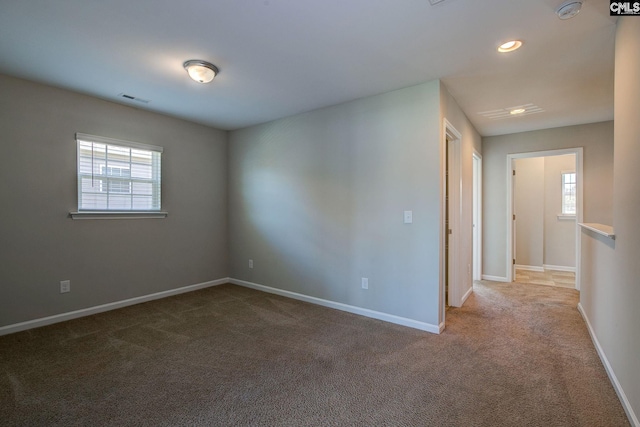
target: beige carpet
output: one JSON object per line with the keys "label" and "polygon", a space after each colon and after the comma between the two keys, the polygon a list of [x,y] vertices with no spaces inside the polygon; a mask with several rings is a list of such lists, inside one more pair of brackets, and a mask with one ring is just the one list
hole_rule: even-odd
{"label": "beige carpet", "polygon": [[624,426],[629,424],[577,311],[577,291],[552,287],[480,282],[464,308],[447,311],[447,331],[439,336],[231,285],[225,285],[16,334],[0,337],[0,425],[7,426],[486,426]]}

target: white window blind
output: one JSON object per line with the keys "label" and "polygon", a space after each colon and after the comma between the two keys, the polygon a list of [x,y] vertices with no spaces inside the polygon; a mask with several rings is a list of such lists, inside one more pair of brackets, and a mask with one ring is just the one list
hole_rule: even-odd
{"label": "white window blind", "polygon": [[127,212],[153,212],[161,210],[161,161],[162,147],[78,133],[76,135],[77,145],[78,210],[78,212],[102,211]]}

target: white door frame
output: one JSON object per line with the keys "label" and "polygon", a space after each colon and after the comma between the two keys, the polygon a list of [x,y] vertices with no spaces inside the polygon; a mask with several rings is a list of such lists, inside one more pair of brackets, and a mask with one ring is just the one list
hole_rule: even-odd
{"label": "white door frame", "polygon": [[446,280],[445,263],[446,234],[448,230],[446,226],[446,221],[447,149],[449,149],[449,181],[450,185],[449,194],[449,228],[454,231],[449,237],[449,267],[448,271],[449,285],[448,289],[449,293],[448,303],[452,306],[461,306],[461,299],[459,281],[461,277],[459,265],[460,261],[460,243],[461,201],[462,182],[461,175],[461,133],[445,118],[443,122],[443,129],[441,145],[441,192],[440,259],[441,263],[440,284],[440,314],[441,329],[444,325],[445,313],[446,308],[445,293]]}
{"label": "white door frame", "polygon": [[474,149],[473,158],[474,165],[473,176],[473,223],[473,263],[473,271],[472,280],[482,280],[482,155]]}
{"label": "white door frame", "polygon": [[515,276],[513,260],[514,254],[514,241],[513,202],[514,198],[512,180],[514,168],[514,160],[522,158],[542,157],[572,154],[576,155],[576,219],[575,223],[576,249],[576,289],[580,290],[581,279],[580,274],[581,244],[581,233],[578,224],[583,222],[583,147],[533,152],[510,154],[507,155],[507,166],[506,187],[507,191],[506,242],[506,266],[507,282],[512,282]]}

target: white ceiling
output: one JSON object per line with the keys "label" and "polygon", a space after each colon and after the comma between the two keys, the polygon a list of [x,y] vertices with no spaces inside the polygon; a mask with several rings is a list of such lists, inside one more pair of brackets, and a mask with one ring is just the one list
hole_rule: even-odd
{"label": "white ceiling", "polygon": [[[480,133],[485,136],[608,120],[613,119],[613,75],[615,19],[609,16],[607,0],[586,0],[581,14],[564,22],[553,13],[562,0],[447,0],[434,6],[423,0],[0,0],[0,72],[175,116],[223,129],[235,129],[440,78]],[[216,64],[221,71],[212,84],[204,85],[191,81],[181,65],[187,59],[202,59]],[[536,114],[498,119],[487,118],[477,113],[532,103],[545,111]],[[515,37],[524,41],[523,48],[510,54],[497,54],[497,44]],[[151,101],[147,105],[117,97],[121,92]]]}

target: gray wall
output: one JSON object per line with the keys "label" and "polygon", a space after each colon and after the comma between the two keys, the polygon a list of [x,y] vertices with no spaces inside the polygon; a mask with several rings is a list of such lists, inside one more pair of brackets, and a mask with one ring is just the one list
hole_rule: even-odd
{"label": "gray wall", "polygon": [[[440,177],[440,126],[439,122],[440,82],[427,83],[314,111],[241,130],[230,132],[229,163],[231,276],[235,278],[436,325],[439,321]],[[413,224],[403,224],[403,210],[413,210]],[[369,278],[369,290],[361,289],[361,277]],[[254,259],[254,269],[248,269],[248,259]]]}
{"label": "gray wall", "polygon": [[613,122],[597,123],[483,138],[482,142],[483,156],[483,274],[500,277],[506,277],[506,199],[506,182],[507,154],[541,151],[568,148],[583,147],[584,222],[610,223],[612,219],[613,157]]}
{"label": "gray wall", "polygon": [[640,374],[638,353],[640,355],[640,311],[637,306],[640,301],[640,230],[638,219],[640,208],[640,121],[638,115],[640,107],[640,21],[636,17],[621,17],[618,22],[616,41],[615,80],[615,140],[613,210],[613,225],[616,235],[615,242],[583,230],[581,261],[582,284],[580,302],[615,376],[619,382],[631,409],[635,414],[636,426],[640,415]]}
{"label": "gray wall", "polygon": [[[0,164],[0,321],[2,326],[226,277],[228,273],[227,232],[226,132],[10,77],[0,76],[0,142],[2,149]],[[162,146],[165,150],[162,159],[162,187],[163,209],[170,213],[166,219],[138,220],[71,220],[68,216],[69,211],[77,209],[75,132],[86,133]],[[71,293],[59,294],[59,280],[71,279]]]}

